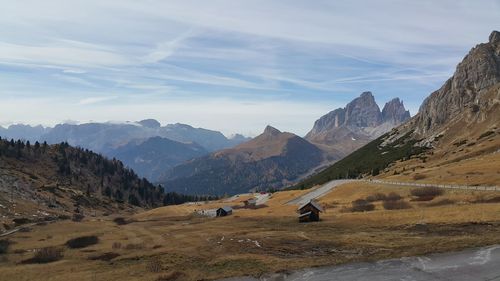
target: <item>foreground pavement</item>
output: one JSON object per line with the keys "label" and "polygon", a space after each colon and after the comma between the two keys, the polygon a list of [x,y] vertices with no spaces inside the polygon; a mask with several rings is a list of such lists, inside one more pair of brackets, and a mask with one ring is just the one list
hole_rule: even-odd
{"label": "foreground pavement", "polygon": [[464,281],[496,281],[500,280],[500,245],[486,247],[477,249],[473,249],[450,253],[436,254],[419,257],[413,257],[366,263],[355,263],[336,266],[307,269],[301,270],[287,274],[278,274],[257,279],[247,277],[224,279],[226,281],[254,281],[258,280],[265,281],[330,281],[334,280],[351,281],[377,281],[394,280],[415,281],[434,280],[439,281],[443,280]]}

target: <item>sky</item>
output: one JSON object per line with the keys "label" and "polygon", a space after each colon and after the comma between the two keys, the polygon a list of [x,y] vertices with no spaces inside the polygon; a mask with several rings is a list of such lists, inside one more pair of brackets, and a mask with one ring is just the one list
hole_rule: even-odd
{"label": "sky", "polygon": [[215,0],[207,1],[176,0],[162,1],[96,0],[76,1],[18,1],[0,0],[0,126],[18,123],[52,125],[63,122],[135,121],[153,117],[164,124],[177,122],[220,131],[227,135],[239,133],[255,137],[269,124],[281,130],[303,135],[312,128],[314,121],[335,108],[341,107],[365,91],[372,91],[380,107],[395,96],[400,98],[414,116],[422,101],[452,75],[456,66],[474,45],[487,41],[490,31],[500,29],[500,0],[403,1],[391,0],[367,1],[340,0],[332,1]]}

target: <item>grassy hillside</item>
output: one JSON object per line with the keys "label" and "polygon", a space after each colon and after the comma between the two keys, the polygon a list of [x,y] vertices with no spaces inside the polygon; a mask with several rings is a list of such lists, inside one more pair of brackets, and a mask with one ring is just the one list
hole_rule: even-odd
{"label": "grassy hillside", "polygon": [[126,168],[123,163],[115,159],[111,160],[88,150],[69,146],[67,143],[52,145],[11,140],[0,140],[0,215],[4,218],[0,222],[9,224],[12,218],[33,218],[33,220],[57,216],[70,216],[76,214],[100,214],[121,212],[138,208],[149,208],[195,200],[213,199],[214,198],[186,196],[175,193],[165,193],[163,188],[152,184],[148,180],[138,177],[133,170]]}
{"label": "grassy hillside", "polygon": [[[321,214],[321,222],[301,224],[297,220],[296,206],[285,203],[308,192],[304,190],[275,192],[261,208],[244,208],[243,200],[250,196],[242,196],[212,202],[161,207],[129,216],[123,215],[122,221],[113,216],[103,217],[75,222],[69,220],[31,227],[29,231],[15,233],[2,239],[8,246],[0,256],[0,280],[48,280],[52,281],[83,280],[159,281],[166,280],[190,281],[199,280],[217,280],[228,277],[248,275],[258,277],[267,273],[292,271],[296,269],[353,262],[371,261],[451,251],[500,243],[500,204],[493,201],[500,193],[457,190],[445,190],[443,194],[430,201],[415,201],[410,188],[358,182],[354,182],[338,187],[318,201],[327,210]],[[354,212],[347,210],[355,200],[371,197],[378,194],[395,194],[408,204],[405,209],[386,209],[381,201],[372,202],[376,206],[372,211]],[[199,216],[196,212],[217,208],[225,205],[234,206],[232,216],[217,218]],[[57,261],[33,264],[37,253],[44,253],[43,249],[48,249],[61,254],[54,257]],[[82,240],[96,237],[97,244],[89,244],[84,248],[73,248],[68,241]]]}
{"label": "grassy hillside", "polygon": [[399,139],[389,145],[383,146],[384,140],[388,137],[390,133],[384,135],[371,142],[319,173],[311,176],[290,189],[306,189],[336,179],[357,178],[363,175],[371,174],[376,175],[390,164],[399,160],[409,159],[411,156],[421,154],[425,149],[421,147],[415,147],[414,144],[418,141],[411,138],[411,131]]}

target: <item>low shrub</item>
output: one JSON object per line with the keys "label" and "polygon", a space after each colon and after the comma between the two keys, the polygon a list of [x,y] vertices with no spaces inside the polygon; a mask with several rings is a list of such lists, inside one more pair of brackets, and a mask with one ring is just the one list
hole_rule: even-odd
{"label": "low shrub", "polygon": [[403,200],[399,199],[401,200],[389,200],[383,201],[383,205],[384,209],[388,210],[392,210],[407,209],[411,208],[411,205],[407,202]]}
{"label": "low shrub", "polygon": [[92,236],[84,236],[68,240],[66,243],[66,247],[67,246],[70,248],[82,248],[97,244],[99,241],[98,237],[94,235],[90,235]]}
{"label": "low shrub", "polygon": [[86,217],[83,214],[79,213],[74,213],[72,217],[72,221],[75,222],[80,222]]}
{"label": "low shrub", "polygon": [[413,180],[418,180],[425,179],[427,176],[423,174],[417,174],[419,173],[415,174],[413,177]]}
{"label": "low shrub", "polygon": [[8,250],[11,244],[11,241],[10,241],[6,239],[7,240],[0,240],[0,254],[4,254],[7,253]]}
{"label": "low shrub", "polygon": [[402,198],[398,193],[392,192],[390,193],[389,193],[384,201],[394,201],[402,199]]}
{"label": "low shrub", "polygon": [[57,261],[63,258],[63,250],[55,247],[45,247],[47,248],[42,248],[35,251],[35,253],[33,257],[27,260],[23,261],[23,263],[48,263]]}
{"label": "low shrub", "polygon": [[28,218],[17,218],[13,219],[13,222],[16,224],[14,225],[18,225],[16,226],[29,223],[32,221]]}
{"label": "low shrub", "polygon": [[479,136],[478,139],[479,140],[483,138],[487,137],[494,134],[496,132],[489,130],[491,131],[487,131]]}
{"label": "low shrub", "polygon": [[119,256],[120,256],[120,254],[112,252],[108,252],[98,255],[89,257],[89,260],[109,261]]}
{"label": "low shrub", "polygon": [[114,222],[118,225],[125,225],[130,223],[133,222],[122,217],[118,217],[114,219],[113,218],[113,222]]}
{"label": "low shrub", "polygon": [[360,212],[371,211],[375,209],[375,205],[371,203],[364,199],[358,199],[352,202],[351,212]]}
{"label": "low shrub", "polygon": [[376,193],[371,195],[370,195],[366,197],[366,201],[371,202],[381,201],[386,200],[386,195],[382,193]]}
{"label": "low shrub", "polygon": [[61,220],[68,220],[72,218],[68,215],[62,214],[64,215],[60,215],[57,217]]}
{"label": "low shrub", "polygon": [[[415,188],[410,190],[411,195],[418,197],[434,197],[442,195],[444,192],[441,188],[437,187],[418,187],[420,188]],[[419,200],[422,201],[426,201],[424,200]]]}

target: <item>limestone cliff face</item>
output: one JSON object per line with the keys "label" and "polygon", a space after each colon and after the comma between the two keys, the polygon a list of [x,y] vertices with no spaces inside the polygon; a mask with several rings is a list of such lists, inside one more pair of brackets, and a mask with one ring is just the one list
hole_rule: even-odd
{"label": "limestone cliff face", "polygon": [[396,98],[387,103],[381,112],[371,92],[364,92],[357,98],[347,104],[345,108],[338,108],[323,116],[316,121],[311,131],[306,135],[306,139],[322,148],[328,152],[333,160],[343,157],[394,127],[404,122],[410,118],[410,114],[404,107],[403,102]]}
{"label": "limestone cliff face", "polygon": [[489,88],[500,82],[500,32],[494,30],[489,37],[489,42],[477,45],[469,53],[457,67],[453,76],[438,90],[432,93],[422,104],[414,121],[414,128],[416,133],[424,136],[428,136],[434,133],[438,128],[457,116],[463,114],[465,110],[470,111],[481,112],[483,108],[488,107],[493,100],[484,97]]}
{"label": "limestone cliff face", "polygon": [[402,100],[401,102],[399,98],[394,98],[394,99],[388,102],[384,107],[382,111],[382,120],[385,122],[389,122],[393,124],[398,125],[410,119],[410,114],[408,110],[406,110],[404,106]]}

